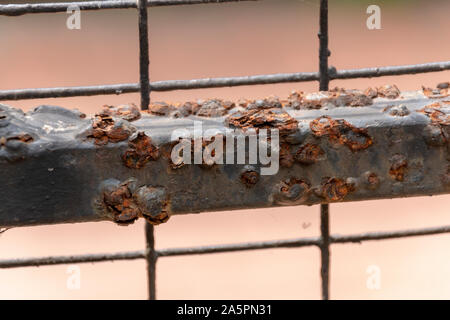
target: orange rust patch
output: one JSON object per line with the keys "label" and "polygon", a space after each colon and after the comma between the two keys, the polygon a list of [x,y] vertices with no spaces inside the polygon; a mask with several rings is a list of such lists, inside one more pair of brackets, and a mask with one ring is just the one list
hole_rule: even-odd
{"label": "orange rust patch", "polygon": [[138,169],[142,168],[145,164],[151,160],[157,160],[159,156],[159,149],[152,144],[151,138],[147,136],[144,132],[139,132],[136,137],[129,141],[129,149],[123,154],[122,158],[126,167]]}
{"label": "orange rust patch", "polygon": [[323,181],[320,187],[318,195],[322,197],[328,201],[342,201],[347,195],[355,190],[354,185],[346,182],[342,179],[338,178],[327,178],[329,177],[323,179]]}
{"label": "orange rust patch", "polygon": [[139,209],[132,199],[132,194],[127,184],[123,184],[118,187],[107,194],[106,191],[103,195],[103,201],[109,211],[113,213],[113,220],[117,223],[121,225],[127,225],[132,223],[138,219],[139,213]]}
{"label": "orange rust patch", "polygon": [[358,151],[366,149],[373,144],[373,139],[369,135],[366,129],[360,128],[356,128],[346,121],[342,119],[333,119],[328,116],[322,116],[310,122],[310,127],[314,135],[318,137],[327,136],[331,142],[336,142],[347,146],[352,151]]}
{"label": "orange rust patch", "polygon": [[111,116],[104,113],[95,115],[93,122],[91,135],[87,136],[95,139],[95,144],[100,145],[104,145],[110,142],[114,143],[128,139],[132,131],[123,124],[117,125]]}
{"label": "orange rust patch", "polygon": [[322,159],[325,153],[324,152],[318,145],[307,143],[299,148],[295,155],[295,160],[300,163],[306,165],[310,165],[315,163]]}
{"label": "orange rust patch", "polygon": [[257,133],[259,129],[278,129],[281,136],[291,134],[298,130],[298,122],[285,111],[279,108],[273,108],[269,109],[254,109],[242,112],[237,112],[229,116],[226,121],[229,126],[241,129],[245,131],[249,129],[255,129]]}
{"label": "orange rust patch", "polygon": [[408,168],[408,163],[406,157],[402,155],[396,154],[391,159],[391,166],[389,171],[389,175],[394,179],[398,181],[403,181],[405,175]]}

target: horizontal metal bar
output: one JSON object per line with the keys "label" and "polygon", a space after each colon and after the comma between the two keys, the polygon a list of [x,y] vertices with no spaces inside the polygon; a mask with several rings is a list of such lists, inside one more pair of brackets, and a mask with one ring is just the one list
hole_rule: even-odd
{"label": "horizontal metal bar", "polygon": [[[295,94],[284,101],[270,99],[238,105],[216,100],[178,105],[151,104],[149,113],[128,106],[108,107],[91,120],[78,112],[50,106],[42,106],[26,114],[19,110],[0,105],[0,204],[0,227],[107,220],[122,224],[131,223],[140,216],[155,224],[165,222],[170,215],[191,213],[292,205],[305,205],[450,193],[450,168],[448,128],[450,106],[445,97],[430,99],[420,92],[395,92],[401,96],[395,99],[375,98],[371,101],[367,95],[350,91],[308,94]],[[272,156],[262,164],[261,155],[267,145],[261,137],[250,148],[248,132],[267,128],[279,133],[279,145],[273,137]],[[191,162],[174,164],[173,153],[181,145],[177,134],[187,136],[188,150],[196,150]],[[230,154],[223,154],[222,163],[208,163],[205,157],[210,152],[221,155],[221,147],[211,149],[211,135],[226,136],[222,144],[231,148]],[[259,148],[259,161],[250,160],[251,154],[255,155],[255,148]],[[197,138],[204,139],[199,147],[189,139]],[[360,107],[350,106],[362,102],[369,104]],[[239,141],[244,142],[243,148],[238,147]],[[164,112],[168,116],[156,116]]]}
{"label": "horizontal metal bar", "polygon": [[[196,255],[253,250],[271,249],[278,248],[296,248],[308,246],[321,246],[320,236],[319,237],[305,238],[278,240],[256,242],[232,244],[216,245],[182,248],[177,248],[161,249],[156,252],[157,257],[168,257],[173,256]],[[23,267],[42,266],[65,264],[101,262],[110,261],[144,259],[147,253],[142,249],[141,251],[111,253],[78,255],[74,256],[54,256],[39,258],[28,258],[0,260],[0,269]],[[441,227],[385,232],[375,232],[351,235],[334,235],[330,236],[330,242],[338,244],[353,243],[359,243],[372,240],[385,240],[409,237],[433,235],[450,233],[450,226],[441,226]]]}
{"label": "horizontal metal bar", "polygon": [[295,239],[266,241],[246,243],[217,245],[183,248],[178,248],[162,249],[157,251],[158,257],[181,256],[186,255],[193,255],[217,253],[221,253],[241,251],[281,248],[294,248],[316,245],[320,245],[320,239],[315,237],[313,238],[307,238]]}
{"label": "horizontal metal bar", "polygon": [[[0,5],[0,15],[11,16],[17,16],[26,14],[41,13],[48,13],[67,12],[67,10],[73,7],[77,7],[81,10],[93,10],[118,9],[137,8],[137,4],[136,0],[106,0],[104,1],[80,1],[70,2],[48,3],[22,4],[14,4]],[[176,5],[190,5],[199,4],[222,3],[234,2],[253,1],[259,1],[257,0],[147,0],[147,7],[173,6]]]}
{"label": "horizontal metal bar", "polygon": [[125,252],[112,253],[90,254],[66,256],[53,256],[38,258],[25,258],[5,260],[0,261],[0,269],[23,267],[34,267],[56,265],[66,264],[89,263],[111,261],[144,259],[146,256],[146,252],[143,250],[139,251]]}
{"label": "horizontal metal bar", "polygon": [[[288,73],[235,77],[209,78],[186,80],[175,80],[151,82],[150,85],[151,91],[161,91],[184,90],[255,85],[317,81],[319,80],[319,74],[314,72],[307,73]],[[140,87],[138,83],[123,84],[92,86],[61,87],[51,88],[0,90],[0,101],[33,99],[46,98],[57,98],[83,96],[122,94],[139,92]],[[450,70],[450,61],[438,62],[414,65],[397,66],[377,67],[371,68],[330,71],[330,79],[344,79],[367,78],[386,76],[402,75]]]}

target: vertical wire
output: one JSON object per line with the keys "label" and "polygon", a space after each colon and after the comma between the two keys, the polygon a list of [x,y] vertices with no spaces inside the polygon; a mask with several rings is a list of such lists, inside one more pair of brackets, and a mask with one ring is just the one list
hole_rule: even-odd
{"label": "vertical wire", "polygon": [[[150,102],[150,89],[149,66],[149,54],[148,31],[148,23],[147,0],[138,0],[139,22],[139,64],[140,76],[139,80],[140,84],[140,105],[142,110],[147,110]],[[145,227],[147,272],[148,288],[148,294],[149,300],[156,300],[156,265],[157,257],[155,249],[154,227],[150,223],[146,222]]]}
{"label": "vertical wire", "polygon": [[[322,292],[322,300],[329,300],[329,280],[330,258],[329,216],[329,204],[320,204],[321,238],[321,243],[320,247],[321,253],[321,270]],[[320,85],[319,90],[324,91],[329,90],[328,58],[331,55],[328,47],[329,38],[328,37],[328,0],[321,0],[320,5],[320,30],[318,35],[320,43],[319,52],[319,63]]]}
{"label": "vertical wire", "polygon": [[154,226],[147,222],[146,221],[145,227],[146,245],[146,249],[147,257],[146,255],[147,267],[148,293],[149,300],[156,300],[156,269],[157,255],[155,249]]}
{"label": "vertical wire", "polygon": [[148,23],[147,4],[147,0],[139,0],[138,6],[139,14],[139,43],[140,47],[139,56],[140,80],[141,106],[141,110],[147,110],[150,102],[150,94],[149,71],[149,54],[148,31]]}

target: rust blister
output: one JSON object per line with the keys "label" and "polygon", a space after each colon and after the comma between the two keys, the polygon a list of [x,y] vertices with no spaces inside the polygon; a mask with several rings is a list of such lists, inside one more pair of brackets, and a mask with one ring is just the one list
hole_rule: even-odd
{"label": "rust blister", "polygon": [[329,137],[330,142],[345,145],[352,151],[360,151],[369,148],[373,143],[373,139],[368,133],[367,129],[355,127],[343,119],[333,119],[328,116],[322,116],[310,122],[310,128],[313,134],[318,137]]}
{"label": "rust blister", "polygon": [[340,178],[332,177],[325,177],[322,181],[321,186],[316,190],[316,194],[320,197],[324,198],[328,202],[336,202],[344,200],[345,197],[356,190],[355,184],[350,181],[346,181]]}
{"label": "rust blister", "polygon": [[129,143],[129,147],[122,156],[122,159],[126,167],[137,169],[142,168],[147,162],[158,159],[160,154],[158,146],[153,145],[151,138],[147,136],[144,132],[138,132],[135,136],[130,138]]}
{"label": "rust blister", "polygon": [[408,162],[405,156],[400,154],[394,154],[396,155],[392,156],[390,160],[391,164],[389,172],[390,177],[393,179],[401,182],[404,181],[405,176],[408,169]]}
{"label": "rust blister", "polygon": [[402,117],[406,116],[410,114],[410,112],[406,105],[402,104],[401,105],[397,105],[389,106],[382,110],[385,112],[389,111],[389,115],[394,116]]}
{"label": "rust blister", "polygon": [[306,203],[311,193],[311,184],[306,180],[293,177],[284,181],[283,181],[275,186],[273,194],[270,197],[271,202],[281,205],[297,205]]}
{"label": "rust blister", "polygon": [[162,187],[144,186],[137,188],[135,179],[130,179],[124,182],[121,182],[115,179],[107,179],[101,186],[101,193],[99,201],[95,204],[100,215],[106,215],[119,225],[128,225],[134,223],[139,217],[143,217],[150,223],[155,225],[166,222],[169,219],[170,203],[166,190]]}
{"label": "rust blister", "polygon": [[381,182],[379,177],[375,172],[367,171],[362,175],[362,179],[365,186],[369,189],[373,190],[379,187],[380,183]]}
{"label": "rust blister", "polygon": [[249,165],[245,166],[240,175],[240,181],[248,188],[250,188],[257,184],[260,178],[260,174],[258,169],[257,168],[253,166]]}

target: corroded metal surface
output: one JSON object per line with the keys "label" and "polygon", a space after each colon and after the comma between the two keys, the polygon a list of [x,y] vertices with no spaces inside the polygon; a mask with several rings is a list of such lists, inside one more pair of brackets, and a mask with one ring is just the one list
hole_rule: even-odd
{"label": "corroded metal surface", "polygon": [[[128,224],[141,217],[154,224],[165,222],[172,214],[290,205],[308,205],[312,204],[450,193],[450,102],[445,88],[439,88],[439,95],[425,89],[417,92],[403,92],[397,97],[395,88],[385,87],[361,92],[337,90],[307,95],[298,92],[285,100],[274,98],[257,101],[226,102],[219,100],[201,101],[178,104],[152,104],[147,112],[139,112],[134,106],[106,107],[92,118],[78,112],[50,106],[41,106],[27,113],[0,104],[0,175],[2,179],[0,198],[0,227],[105,220],[111,220],[121,224]],[[213,133],[199,145],[205,150],[221,132],[234,129],[232,137],[240,130],[267,128],[280,130],[280,168],[276,175],[261,175],[262,164],[209,164],[201,162],[197,164],[173,165],[170,154],[178,140],[171,136],[175,129],[186,129],[193,134],[197,123]],[[368,105],[358,106],[360,101],[366,101]]]}

